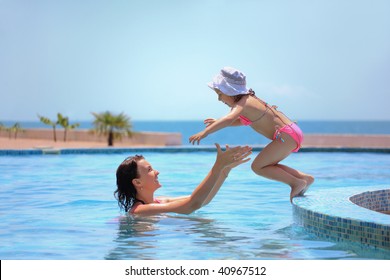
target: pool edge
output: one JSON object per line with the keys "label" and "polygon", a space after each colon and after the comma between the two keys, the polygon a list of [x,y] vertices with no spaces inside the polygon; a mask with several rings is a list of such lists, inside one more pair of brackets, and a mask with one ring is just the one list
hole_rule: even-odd
{"label": "pool edge", "polygon": [[[105,153],[105,154],[120,153],[155,152],[177,153],[186,152],[215,152],[215,146],[203,145],[205,146],[168,146],[160,147],[162,146],[152,147],[116,147],[94,148],[42,148],[20,149],[0,149],[0,156],[10,155],[14,156],[19,155],[49,155],[72,154],[94,154]],[[331,153],[335,152],[354,153],[390,153],[390,148],[371,148],[363,147],[359,148],[341,147],[302,147],[299,152],[324,152]],[[255,152],[261,151],[265,146],[258,145],[250,145]]]}
{"label": "pool edge", "polygon": [[388,215],[364,208],[350,201],[350,196],[370,190],[378,191],[384,189],[383,187],[347,187],[337,193],[335,189],[323,190],[317,190],[309,196],[293,198],[293,207],[294,217],[297,223],[301,225],[310,232],[315,234],[317,237],[338,242],[350,242],[357,243],[370,248],[378,249],[390,250],[390,216]]}

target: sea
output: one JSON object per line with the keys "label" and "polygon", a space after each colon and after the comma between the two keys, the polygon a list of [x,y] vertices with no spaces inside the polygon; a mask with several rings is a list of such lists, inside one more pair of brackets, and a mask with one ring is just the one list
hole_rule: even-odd
{"label": "sea", "polygon": [[[390,135],[390,121],[328,121],[306,120],[297,122],[304,134],[370,134],[368,135],[383,134]],[[131,120],[132,130],[136,132],[146,131],[151,132],[169,132],[182,133],[182,145],[189,145],[188,137],[204,129],[204,125],[202,120],[194,121],[173,120],[167,121],[158,120],[154,121]],[[235,145],[262,145],[268,143],[269,140],[255,132],[249,127],[239,126],[241,127],[229,127],[216,132],[210,135],[201,141],[200,145],[212,145],[215,143]],[[38,121],[20,121],[21,128],[52,128]],[[81,129],[92,129],[92,120],[90,121],[71,121],[71,123],[79,123]],[[8,121],[3,121],[2,124],[6,126],[11,126],[16,122]]]}

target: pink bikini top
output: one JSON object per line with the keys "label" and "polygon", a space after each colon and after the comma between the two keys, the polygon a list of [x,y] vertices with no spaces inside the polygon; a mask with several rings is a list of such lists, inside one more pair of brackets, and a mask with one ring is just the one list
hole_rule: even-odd
{"label": "pink bikini top", "polygon": [[245,126],[251,125],[252,123],[252,121],[244,116],[240,115],[239,118],[241,123]]}
{"label": "pink bikini top", "polygon": [[[266,109],[262,115],[257,119],[253,121],[252,121],[248,118],[242,115],[239,116],[240,122],[245,126],[251,125],[254,122],[258,121],[264,117],[267,112],[270,108],[267,103],[263,102],[266,107]],[[260,99],[259,100],[262,102]]]}

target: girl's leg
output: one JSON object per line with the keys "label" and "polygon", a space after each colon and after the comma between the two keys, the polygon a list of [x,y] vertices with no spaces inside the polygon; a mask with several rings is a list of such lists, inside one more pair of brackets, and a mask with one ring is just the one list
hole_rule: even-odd
{"label": "girl's leg", "polygon": [[278,166],[295,177],[305,180],[307,184],[306,188],[300,193],[299,194],[299,195],[303,195],[314,181],[314,177],[309,174],[304,173],[298,170],[296,170],[292,168],[282,164],[277,164]]}
{"label": "girl's leg", "polygon": [[289,155],[290,155],[292,150],[296,147],[295,141],[289,136],[283,134],[283,138],[286,141],[282,142],[279,140],[274,140],[263,149],[260,153],[255,159],[252,164],[252,170],[257,174],[267,178],[282,182],[289,185],[291,187],[290,200],[292,202],[292,198],[298,195],[305,190],[306,186],[308,185],[307,181],[300,176],[294,176],[299,175],[298,171],[293,172],[291,168],[284,168],[278,163]]}

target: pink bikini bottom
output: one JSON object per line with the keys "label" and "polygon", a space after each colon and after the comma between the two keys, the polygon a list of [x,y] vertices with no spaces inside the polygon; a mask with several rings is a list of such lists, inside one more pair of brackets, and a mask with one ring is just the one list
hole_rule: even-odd
{"label": "pink bikini bottom", "polygon": [[282,139],[280,140],[284,142],[285,141],[281,138],[281,134],[282,132],[287,134],[293,138],[297,144],[296,148],[291,151],[293,152],[297,152],[300,148],[303,141],[303,134],[301,130],[296,123],[292,123],[288,125],[286,125],[276,130],[273,137],[273,140],[278,139]]}

